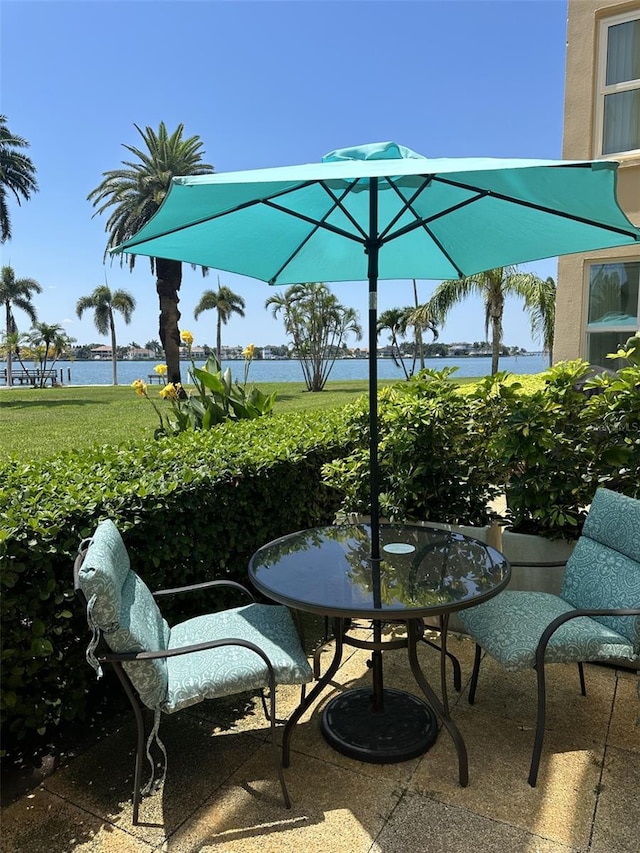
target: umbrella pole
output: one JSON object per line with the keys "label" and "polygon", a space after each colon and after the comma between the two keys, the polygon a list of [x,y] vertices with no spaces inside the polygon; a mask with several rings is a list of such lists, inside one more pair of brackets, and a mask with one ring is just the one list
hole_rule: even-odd
{"label": "umbrella pole", "polygon": [[371,559],[377,562],[380,558],[379,527],[378,443],[377,350],[377,301],[379,241],[377,232],[378,228],[378,178],[370,178],[370,217],[369,238],[364,246],[368,257],[369,305],[368,320],[369,342],[369,429],[371,528]]}
{"label": "umbrella pole", "polygon": [[[368,258],[369,304],[369,426],[371,529],[371,560],[374,607],[381,608],[380,558],[378,457],[378,404],[377,371],[377,307],[378,261],[380,244],[378,236],[378,179],[370,177],[370,213],[369,238],[366,244]],[[384,688],[382,654],[381,648],[377,648],[372,653],[371,663],[373,692],[372,701],[372,708],[375,713],[382,713],[384,709]],[[380,646],[382,638],[382,627],[380,621],[373,620],[373,635],[374,643]]]}

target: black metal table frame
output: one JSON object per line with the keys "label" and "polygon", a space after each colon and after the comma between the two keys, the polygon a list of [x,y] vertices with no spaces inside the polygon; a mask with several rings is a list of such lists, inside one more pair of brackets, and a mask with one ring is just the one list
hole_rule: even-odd
{"label": "black metal table frame", "polygon": [[[339,530],[339,526],[313,529],[284,536],[264,546],[253,555],[249,564],[249,575],[254,585],[262,594],[291,608],[317,614],[333,620],[335,646],[333,658],[324,675],[320,676],[319,651],[314,656],[314,675],[317,681],[288,719],[283,731],[283,766],[289,767],[291,740],[296,723],[327,686],[341,665],[345,645],[371,651],[372,686],[364,688],[349,688],[330,700],[322,714],[321,728],[323,735],[333,748],[351,757],[373,763],[394,763],[412,759],[427,752],[438,736],[439,723],[448,731],[457,752],[459,784],[465,788],[468,783],[468,758],[465,742],[450,714],[446,683],[447,657],[454,664],[454,688],[459,691],[461,686],[460,668],[457,659],[447,649],[448,622],[451,614],[488,600],[505,588],[510,578],[509,564],[502,554],[484,543],[462,535],[433,529],[429,535],[441,534],[453,541],[468,540],[501,557],[503,573],[492,586],[461,599],[393,606],[383,609],[374,582],[371,599],[342,603],[319,595],[299,594],[295,589],[259,576],[262,552],[272,546],[278,547],[293,537]],[[417,696],[409,691],[383,687],[383,650],[406,648],[411,671],[422,696]],[[419,641],[440,649],[441,700],[437,695],[420,666],[417,649]],[[348,635],[353,619],[370,619],[373,631],[372,640]],[[440,645],[433,643],[424,636],[426,617],[439,618]],[[406,624],[406,637],[383,640],[383,625]],[[404,529],[413,535],[428,533],[421,525],[398,524],[398,536]],[[382,561],[369,555],[373,578],[379,575]],[[438,540],[424,543],[425,553],[435,544],[443,544]],[[385,534],[391,528],[395,537],[394,525],[383,525]],[[306,560],[305,571],[313,567],[313,561]],[[384,547],[391,553],[390,546],[403,543],[393,542]],[[304,541],[299,553],[306,553]],[[495,555],[488,554],[493,564]]]}
{"label": "black metal table frame", "polygon": [[[409,662],[412,673],[428,702],[427,710],[432,710],[451,736],[458,756],[459,784],[465,788],[468,783],[468,757],[465,743],[460,732],[450,716],[446,685],[446,666],[447,656],[452,657],[446,648],[449,613],[440,614],[440,670],[442,702],[437,696],[423,672],[418,659],[417,645],[423,639],[424,622],[422,617],[409,618],[395,617],[384,622],[373,620],[373,641],[348,636],[348,623],[351,617],[333,616],[335,644],[334,656],[325,673],[290,716],[284,728],[283,737],[283,766],[288,767],[290,763],[290,745],[294,728],[299,719],[326,687],[340,667],[345,645],[373,651],[371,664],[373,681],[371,693],[373,707],[382,707],[386,692],[383,685],[382,654],[384,650],[407,648]],[[404,622],[407,627],[407,637],[388,640],[382,640],[382,625],[391,622]],[[427,750],[423,749],[416,754],[421,754]],[[346,693],[355,691],[351,687]],[[425,640],[428,645],[436,645]]]}

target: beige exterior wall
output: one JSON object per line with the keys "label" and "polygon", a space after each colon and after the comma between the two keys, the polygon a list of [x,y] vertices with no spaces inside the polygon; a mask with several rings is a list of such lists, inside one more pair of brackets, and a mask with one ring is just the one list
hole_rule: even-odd
{"label": "beige exterior wall", "polygon": [[[568,0],[568,13],[563,154],[564,159],[597,159],[600,155],[596,148],[595,134],[599,23],[604,18],[636,10],[640,13],[640,2],[613,2],[609,0]],[[640,260],[640,251],[633,246],[618,250],[568,256],[559,259],[554,360],[565,360],[580,357],[587,358],[585,329],[587,316],[587,262],[594,259],[623,260]],[[614,157],[619,162],[617,191],[619,203],[631,221],[640,227],[640,151]]]}

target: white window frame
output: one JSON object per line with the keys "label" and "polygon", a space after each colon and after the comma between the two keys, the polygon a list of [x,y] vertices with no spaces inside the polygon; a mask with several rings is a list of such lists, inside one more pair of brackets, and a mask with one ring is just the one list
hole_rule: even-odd
{"label": "white window frame", "polygon": [[614,16],[605,18],[600,21],[598,31],[596,79],[596,103],[594,129],[594,157],[614,158],[640,154],[640,148],[603,154],[604,114],[604,108],[605,96],[622,92],[640,89],[640,79],[633,80],[611,85],[606,85],[607,52],[608,48],[608,31],[610,27],[631,21],[640,20],[640,10],[636,9]]}
{"label": "white window frame", "polygon": [[640,293],[639,291],[637,325],[633,328],[627,325],[613,325],[605,329],[601,326],[589,324],[588,320],[590,299],[591,275],[592,266],[599,266],[603,264],[619,264],[637,263],[640,259],[633,256],[612,256],[603,258],[594,258],[585,262],[583,269],[584,316],[583,337],[583,351],[585,360],[589,358],[589,341],[590,335],[605,334],[609,332],[619,334],[627,339],[640,329]]}

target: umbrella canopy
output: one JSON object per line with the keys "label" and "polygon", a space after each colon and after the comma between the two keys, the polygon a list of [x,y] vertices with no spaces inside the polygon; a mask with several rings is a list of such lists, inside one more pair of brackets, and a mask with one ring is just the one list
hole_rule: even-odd
{"label": "umbrella canopy", "polygon": [[617,204],[615,192],[616,163],[608,161],[559,161],[491,159],[427,159],[396,143],[386,142],[333,151],[319,163],[251,171],[174,178],[164,203],[152,219],[136,235],[113,250],[182,261],[250,276],[276,285],[313,281],[369,281],[369,359],[372,557],[378,560],[377,409],[377,284],[379,279],[451,279],[486,270],[569,253],[640,243],[640,231],[634,227]]}

